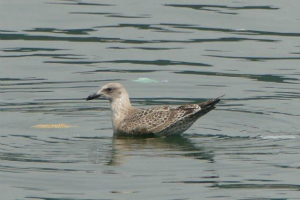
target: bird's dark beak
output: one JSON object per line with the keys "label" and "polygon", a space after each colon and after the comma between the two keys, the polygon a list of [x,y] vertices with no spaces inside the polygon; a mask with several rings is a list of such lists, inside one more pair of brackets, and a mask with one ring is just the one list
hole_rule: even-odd
{"label": "bird's dark beak", "polygon": [[98,98],[102,95],[95,93],[91,95],[89,95],[86,99],[86,101],[92,100],[93,99]]}

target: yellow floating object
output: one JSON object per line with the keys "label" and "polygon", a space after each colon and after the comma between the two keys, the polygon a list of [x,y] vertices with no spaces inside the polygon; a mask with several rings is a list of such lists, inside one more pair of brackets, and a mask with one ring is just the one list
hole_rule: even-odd
{"label": "yellow floating object", "polygon": [[66,124],[40,124],[38,125],[32,126],[32,128],[68,128],[73,127],[73,126]]}

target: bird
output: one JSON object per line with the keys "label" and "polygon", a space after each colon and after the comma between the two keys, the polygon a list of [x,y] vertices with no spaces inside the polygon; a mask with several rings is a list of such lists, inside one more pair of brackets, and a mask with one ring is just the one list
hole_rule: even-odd
{"label": "bird", "polygon": [[108,83],[102,87],[99,91],[90,95],[86,99],[86,101],[92,100],[100,97],[109,100],[110,104],[112,122],[113,132],[115,136],[161,136],[180,135],[193,125],[194,122],[198,119],[216,108],[215,106],[224,95],[201,103],[181,105],[182,106],[162,106],[147,108],[137,108],[132,106],[129,97],[129,95],[124,86],[119,83]]}

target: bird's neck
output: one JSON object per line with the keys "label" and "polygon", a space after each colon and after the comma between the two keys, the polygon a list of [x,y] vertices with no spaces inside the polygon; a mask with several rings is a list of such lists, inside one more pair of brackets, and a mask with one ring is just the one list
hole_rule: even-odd
{"label": "bird's neck", "polygon": [[112,122],[114,130],[118,129],[119,124],[121,123],[133,108],[132,107],[129,98],[128,94],[124,94],[119,98],[117,98],[110,101],[111,105],[112,118]]}

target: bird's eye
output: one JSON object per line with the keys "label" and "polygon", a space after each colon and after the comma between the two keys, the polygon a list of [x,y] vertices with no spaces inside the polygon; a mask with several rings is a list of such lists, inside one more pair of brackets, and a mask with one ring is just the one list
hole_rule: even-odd
{"label": "bird's eye", "polygon": [[112,88],[107,88],[106,90],[109,92],[113,91],[112,90]]}

